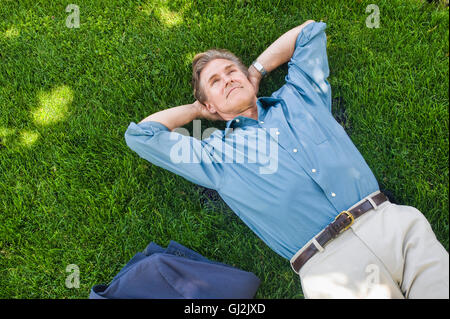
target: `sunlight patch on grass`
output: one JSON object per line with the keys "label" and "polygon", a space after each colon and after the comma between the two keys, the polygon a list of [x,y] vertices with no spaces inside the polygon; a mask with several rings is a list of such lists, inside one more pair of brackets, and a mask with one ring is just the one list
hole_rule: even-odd
{"label": "sunlight patch on grass", "polygon": [[66,119],[69,107],[69,105],[73,100],[73,93],[72,89],[67,86],[63,85],[54,89],[50,92],[42,92],[38,94],[39,104],[41,106],[32,112],[33,119],[36,124],[43,125],[47,125],[62,121]]}
{"label": "sunlight patch on grass", "polygon": [[184,12],[191,7],[192,3],[185,3],[181,9],[177,11],[172,10],[167,7],[168,3],[167,1],[156,1],[158,2],[153,2],[139,6],[139,10],[149,16],[153,15],[164,25],[169,28],[183,24],[185,22],[183,16]]}
{"label": "sunlight patch on grass", "polygon": [[200,51],[198,52],[189,52],[185,54],[183,59],[184,63],[184,65],[191,67],[192,65],[193,58],[194,58],[196,54],[202,52]]}
{"label": "sunlight patch on grass", "polygon": [[0,127],[0,140],[1,144],[6,145],[10,143],[10,136],[14,135],[16,133],[16,129],[4,127]]}
{"label": "sunlight patch on grass", "polygon": [[182,24],[183,22],[183,18],[181,14],[173,11],[171,11],[167,8],[163,7],[156,11],[157,18],[158,17],[159,18],[161,22],[165,24],[167,27],[171,27]]}
{"label": "sunlight patch on grass", "polygon": [[27,147],[31,147],[37,140],[39,137],[39,133],[31,131],[25,130],[20,132],[20,140],[22,145]]}
{"label": "sunlight patch on grass", "polygon": [[0,138],[4,138],[15,133],[16,129],[8,128],[4,127],[0,127]]}
{"label": "sunlight patch on grass", "polygon": [[8,39],[11,39],[16,37],[19,36],[20,32],[15,26],[12,26],[12,27],[6,30],[3,34],[4,37]]}

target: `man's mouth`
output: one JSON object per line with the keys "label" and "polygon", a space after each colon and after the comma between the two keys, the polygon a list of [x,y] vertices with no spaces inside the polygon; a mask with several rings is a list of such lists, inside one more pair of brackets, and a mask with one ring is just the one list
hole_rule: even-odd
{"label": "man's mouth", "polygon": [[241,87],[235,87],[233,88],[228,92],[227,97],[229,96],[231,92],[235,89],[240,88]]}

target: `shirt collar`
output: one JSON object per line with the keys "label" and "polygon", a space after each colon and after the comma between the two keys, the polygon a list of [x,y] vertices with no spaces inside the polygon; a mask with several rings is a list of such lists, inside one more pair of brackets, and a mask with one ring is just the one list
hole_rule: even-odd
{"label": "shirt collar", "polygon": [[238,116],[227,122],[225,132],[226,136],[229,130],[237,127],[241,127],[258,124],[261,121],[263,121],[269,108],[273,106],[282,100],[281,98],[267,97],[258,97],[257,102],[258,120],[243,116]]}

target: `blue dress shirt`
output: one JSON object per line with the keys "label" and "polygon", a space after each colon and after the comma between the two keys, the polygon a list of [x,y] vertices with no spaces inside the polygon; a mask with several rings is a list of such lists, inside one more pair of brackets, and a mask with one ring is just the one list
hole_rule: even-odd
{"label": "blue dress shirt", "polygon": [[304,27],[297,37],[293,56],[288,63],[288,73],[285,79],[286,83],[269,97],[261,97],[257,99],[258,120],[240,116],[228,121],[225,130],[217,130],[202,140],[175,132],[171,132],[163,124],[156,122],[131,123],[124,135],[128,146],[144,159],[173,172],[197,184],[216,190],[229,207],[271,248],[286,259],[290,259],[299,249],[333,220],[337,214],[379,189],[377,181],[364,159],[344,130],[331,114],[331,87],[327,80],[329,70],[326,49],[325,22],[313,22]]}

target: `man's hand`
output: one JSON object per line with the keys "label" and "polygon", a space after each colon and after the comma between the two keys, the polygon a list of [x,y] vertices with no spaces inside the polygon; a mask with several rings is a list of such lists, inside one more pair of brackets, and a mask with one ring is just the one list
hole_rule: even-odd
{"label": "man's hand", "polygon": [[259,90],[259,86],[262,76],[260,72],[252,65],[251,65],[248,70],[249,74],[248,78],[252,85],[254,86],[255,90],[255,94],[256,96]]}
{"label": "man's hand", "polygon": [[217,113],[211,113],[204,104],[200,103],[197,99],[192,105],[197,111],[198,116],[201,118],[214,121],[223,120],[221,121],[225,120]]}

